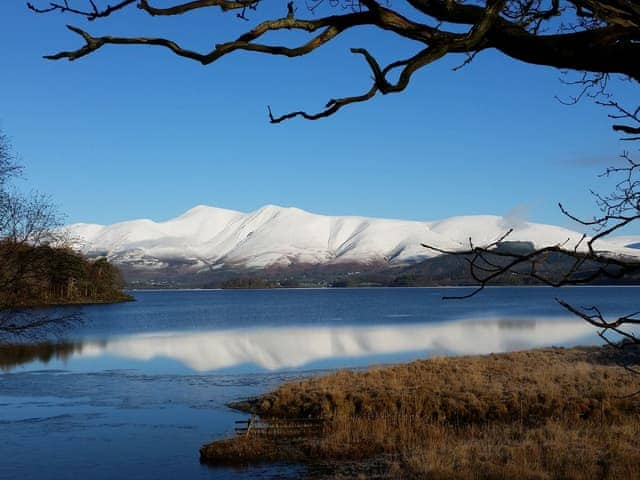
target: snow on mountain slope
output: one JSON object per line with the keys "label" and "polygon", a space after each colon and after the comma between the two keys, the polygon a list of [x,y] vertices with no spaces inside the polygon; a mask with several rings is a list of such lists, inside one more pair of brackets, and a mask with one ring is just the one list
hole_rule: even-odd
{"label": "snow on mountain slope", "polygon": [[[182,261],[191,264],[194,269],[225,266],[262,267],[274,265],[352,263],[385,263],[400,265],[422,260],[434,256],[436,252],[423,248],[422,243],[448,250],[468,249],[470,237],[475,245],[485,245],[498,239],[513,227],[507,240],[532,242],[536,248],[565,242],[572,247],[581,237],[580,233],[554,226],[521,222],[511,225],[508,218],[497,216],[461,216],[434,222],[421,222],[349,216],[336,217],[314,214],[298,209],[268,205],[253,212],[245,213],[205,206],[197,206],[176,218],[163,222],[136,220],[109,225],[75,224],[67,227],[68,234],[77,248],[90,255],[105,255],[117,263],[127,263],[150,267],[160,267],[168,261]],[[629,254],[634,252],[618,242],[603,242],[598,243],[598,248]]]}
{"label": "snow on mountain slope", "polygon": [[624,236],[617,236],[611,237],[607,239],[608,243],[614,245],[618,247],[623,247],[635,249],[640,249],[640,235],[633,236],[631,235],[626,235]]}

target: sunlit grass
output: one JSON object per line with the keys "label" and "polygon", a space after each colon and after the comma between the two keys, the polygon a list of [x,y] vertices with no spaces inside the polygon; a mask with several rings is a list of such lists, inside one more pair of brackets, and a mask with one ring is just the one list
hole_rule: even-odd
{"label": "sunlit grass", "polygon": [[[300,418],[311,416],[325,418],[324,434],[294,440],[256,436],[227,441],[225,448],[233,447],[243,462],[285,460],[308,463],[314,474],[394,478],[518,478],[547,479],[640,478],[640,397],[628,395],[638,389],[640,378],[617,365],[619,353],[611,349],[586,348],[582,349],[547,349],[494,355],[422,360],[402,365],[372,368],[366,371],[340,371],[333,374],[285,384],[269,393],[242,406],[265,416]],[[220,445],[215,443],[203,448],[203,459],[217,462],[226,456]]]}

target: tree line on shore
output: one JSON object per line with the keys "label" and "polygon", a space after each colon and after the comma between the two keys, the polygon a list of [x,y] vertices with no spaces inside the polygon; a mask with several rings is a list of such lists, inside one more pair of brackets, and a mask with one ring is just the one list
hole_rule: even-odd
{"label": "tree line on shore", "polygon": [[0,330],[15,331],[31,323],[21,315],[8,313],[28,307],[78,303],[97,303],[121,301],[130,298],[123,291],[124,285],[120,271],[105,259],[89,260],[71,249],[60,228],[61,216],[49,197],[38,193],[25,193],[17,188],[14,181],[22,172],[22,166],[17,163],[8,139],[0,131],[0,312]]}
{"label": "tree line on shore", "polygon": [[6,239],[0,242],[0,307],[10,308],[78,303],[96,303],[120,301],[129,298],[123,291],[124,283],[118,269],[104,258],[89,260],[67,247],[54,247],[50,245],[32,245],[15,243]]}

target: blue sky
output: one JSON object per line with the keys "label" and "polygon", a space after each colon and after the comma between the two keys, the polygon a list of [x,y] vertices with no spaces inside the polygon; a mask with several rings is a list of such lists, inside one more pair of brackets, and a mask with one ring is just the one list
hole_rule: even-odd
{"label": "blue sky", "polygon": [[[315,122],[295,120],[278,125],[269,125],[265,107],[270,104],[277,114],[296,109],[318,110],[331,97],[361,93],[369,87],[370,75],[362,59],[349,53],[349,47],[366,47],[384,61],[402,58],[416,50],[416,46],[366,28],[354,31],[309,56],[295,60],[242,52],[205,67],[158,49],[112,46],[75,62],[42,60],[42,55],[80,46],[78,38],[64,28],[65,23],[76,24],[96,34],[165,34],[197,49],[230,39],[250,24],[212,10],[173,19],[150,19],[135,8],[106,21],[89,22],[62,15],[34,15],[19,0],[0,5],[3,28],[0,33],[0,127],[11,137],[29,178],[22,186],[50,193],[71,222],[109,223],[134,218],[168,219],[199,203],[249,212],[265,204],[294,206],[318,213],[362,215],[427,220],[467,214],[504,214],[515,209],[528,213],[529,220],[570,226],[557,209],[558,200],[581,216],[595,213],[589,188],[607,192],[608,184],[596,177],[625,147],[611,130],[605,110],[586,101],[568,108],[553,97],[568,97],[577,91],[561,83],[558,70],[516,63],[494,52],[484,52],[470,65],[455,73],[452,69],[462,59],[450,58],[417,73],[406,93],[381,97],[346,109],[331,118]],[[631,95],[629,86],[620,86],[621,99]]]}

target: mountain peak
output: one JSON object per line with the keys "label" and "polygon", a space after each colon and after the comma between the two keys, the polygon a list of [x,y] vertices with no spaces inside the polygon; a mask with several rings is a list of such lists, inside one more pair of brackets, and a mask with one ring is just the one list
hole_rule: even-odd
{"label": "mountain peak", "polygon": [[193,207],[188,210],[175,218],[187,218],[195,216],[213,215],[221,213],[226,214],[231,213],[236,214],[240,214],[241,212],[230,210],[212,206],[201,204]]}

